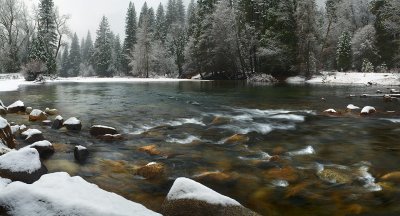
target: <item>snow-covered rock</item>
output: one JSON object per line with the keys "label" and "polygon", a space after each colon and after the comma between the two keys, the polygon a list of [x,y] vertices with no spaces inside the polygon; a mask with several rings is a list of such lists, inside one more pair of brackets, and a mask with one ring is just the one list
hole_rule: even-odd
{"label": "snow-covered rock", "polygon": [[42,175],[47,173],[47,168],[41,163],[38,151],[36,149],[28,148],[24,148],[17,151],[11,151],[1,156],[0,157],[0,177],[10,179],[13,181],[21,181],[27,183],[31,183],[39,179]]}
{"label": "snow-covered rock", "polygon": [[82,129],[82,125],[80,120],[75,117],[72,117],[68,119],[62,124],[69,130],[76,131],[80,131]]}
{"label": "snow-covered rock", "polygon": [[334,109],[328,109],[324,111],[324,113],[335,114],[338,112]]}
{"label": "snow-covered rock", "polygon": [[55,119],[52,124],[52,129],[56,129],[57,130],[61,128],[62,128],[64,121],[62,116],[58,115]]}
{"label": "snow-covered rock", "polygon": [[349,104],[347,107],[347,109],[352,110],[357,110],[361,108],[352,104]]}
{"label": "snow-covered rock", "polygon": [[29,121],[43,121],[47,119],[47,117],[46,113],[38,109],[34,109],[29,115]]}
{"label": "snow-covered rock", "polygon": [[30,114],[33,110],[33,108],[31,107],[26,107],[26,111],[25,109],[26,114]]}
{"label": "snow-covered rock", "polygon": [[95,137],[105,135],[107,134],[114,135],[118,133],[116,129],[112,127],[105,126],[99,125],[93,125],[90,129],[90,134]]}
{"label": "snow-covered rock", "polygon": [[0,192],[0,206],[5,206],[11,216],[26,216],[61,215],[65,216],[69,215],[90,216],[157,216],[161,215],[146,208],[142,205],[128,200],[116,194],[105,191],[101,189],[96,185],[88,183],[80,177],[72,177],[65,173],[52,173],[41,177],[38,181],[30,185],[17,182],[6,184]]}
{"label": "snow-covered rock", "polygon": [[29,129],[21,133],[21,137],[27,142],[31,144],[39,141],[43,141],[44,140],[44,136],[43,136],[42,132],[36,129]]}
{"label": "snow-covered rock", "polygon": [[7,108],[0,105],[0,115],[6,115],[7,113]]}
{"label": "snow-covered rock", "polygon": [[376,109],[374,107],[370,106],[365,106],[361,111],[361,115],[365,115],[372,114],[376,112]]}
{"label": "snow-covered rock", "polygon": [[83,146],[78,145],[80,146],[75,146],[74,151],[74,156],[77,161],[81,163],[85,162],[87,159],[89,155],[89,152],[87,148]]}
{"label": "snow-covered rock", "polygon": [[12,113],[25,112],[25,106],[23,102],[19,100],[15,102],[7,107],[8,111],[8,113]]}
{"label": "snow-covered rock", "polygon": [[1,143],[3,144],[9,148],[15,148],[16,144],[14,138],[11,128],[11,127],[6,119],[0,117],[0,145]]}
{"label": "snow-covered rock", "polygon": [[167,197],[162,206],[162,213],[165,215],[189,215],[193,216],[208,215],[228,215],[232,216],[241,215],[259,215],[245,208],[237,201],[226,196],[222,195],[211,189],[199,183],[187,178],[179,178],[176,179],[167,196]]}
{"label": "snow-covered rock", "polygon": [[40,156],[40,157],[45,159],[50,157],[50,156],[54,154],[55,150],[53,146],[49,141],[45,140],[41,141],[39,141],[34,143],[30,145],[25,147],[26,148],[33,148],[37,150]]}

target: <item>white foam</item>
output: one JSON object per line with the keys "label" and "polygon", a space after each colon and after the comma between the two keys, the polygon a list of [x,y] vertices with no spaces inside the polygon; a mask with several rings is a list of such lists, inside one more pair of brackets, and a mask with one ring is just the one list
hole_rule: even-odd
{"label": "white foam", "polygon": [[195,141],[200,141],[202,140],[198,137],[191,135],[187,136],[189,137],[183,139],[171,138],[166,139],[166,142],[172,143],[187,144],[193,143]]}
{"label": "white foam", "polygon": [[275,180],[271,181],[271,184],[277,187],[287,187],[289,186],[289,182],[285,180]]}
{"label": "white foam", "polygon": [[315,151],[313,147],[312,146],[308,146],[305,148],[300,150],[294,151],[287,153],[291,156],[306,155],[310,155],[315,154]]}

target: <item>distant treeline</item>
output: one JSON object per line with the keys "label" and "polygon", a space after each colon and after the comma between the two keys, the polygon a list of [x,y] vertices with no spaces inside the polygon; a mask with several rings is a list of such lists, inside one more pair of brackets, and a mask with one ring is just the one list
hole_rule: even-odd
{"label": "distant treeline", "polygon": [[23,71],[32,78],[41,73],[63,76],[114,76],[118,75],[142,77],[189,77],[200,74],[203,78],[220,79],[244,79],[257,73],[267,73],[278,77],[298,74],[310,77],[317,72],[324,70],[379,72],[400,68],[400,1],[386,0],[327,0],[324,7],[318,7],[314,0],[192,0],[186,8],[181,0],[169,0],[165,8],[161,3],[156,10],[144,4],[138,16],[134,4],[130,3],[127,10],[125,36],[122,41],[119,35],[115,35],[110,29],[107,17],[102,18],[93,43],[90,32],[80,40],[76,34],[72,34],[67,24],[69,17],[58,13],[52,0],[41,0],[34,14],[30,14],[21,0],[0,0],[0,71],[6,73]]}

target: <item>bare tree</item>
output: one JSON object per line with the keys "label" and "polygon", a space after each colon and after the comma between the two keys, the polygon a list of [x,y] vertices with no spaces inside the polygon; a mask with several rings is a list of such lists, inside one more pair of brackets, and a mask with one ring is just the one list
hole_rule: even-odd
{"label": "bare tree", "polygon": [[70,19],[70,15],[63,15],[59,13],[58,8],[56,8],[54,14],[55,12],[55,16],[56,30],[58,35],[58,39],[56,51],[55,58],[57,58],[61,47],[64,45],[63,38],[64,40],[64,36],[68,36],[72,37],[72,34],[69,27],[68,26],[68,20]]}

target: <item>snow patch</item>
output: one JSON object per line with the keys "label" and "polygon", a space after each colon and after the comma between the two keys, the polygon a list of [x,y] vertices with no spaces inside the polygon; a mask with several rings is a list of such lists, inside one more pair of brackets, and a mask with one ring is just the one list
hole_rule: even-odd
{"label": "snow patch", "polygon": [[34,143],[30,145],[25,147],[25,148],[38,147],[51,147],[52,145],[49,141],[45,140],[43,141],[39,141]]}
{"label": "snow patch", "polygon": [[347,107],[347,109],[352,110],[357,110],[361,108],[352,104],[349,104]]}
{"label": "snow patch", "polygon": [[0,118],[0,129],[3,129],[9,125],[8,121],[5,119],[1,117]]}
{"label": "snow patch", "polygon": [[76,148],[80,151],[88,149],[87,148],[83,146],[79,145],[74,147]]}
{"label": "snow patch", "polygon": [[32,173],[41,168],[41,164],[38,151],[36,149],[28,148],[24,148],[17,151],[12,151],[4,155],[0,156],[0,169],[11,170],[9,171],[16,172],[23,172]]}
{"label": "snow patch", "polygon": [[29,129],[25,131],[21,134],[24,136],[27,136],[26,140],[27,138],[28,140],[31,136],[39,134],[42,134],[42,132],[36,129]]}
{"label": "snow patch", "polygon": [[131,215],[142,216],[160,216],[160,214],[154,212],[137,203],[128,200],[116,194],[105,191],[101,189],[96,185],[88,183],[80,177],[71,177],[66,173],[53,173],[42,176],[37,182],[30,185],[19,182],[15,182],[7,185],[1,190],[0,197],[0,205],[9,207],[11,215],[18,216],[23,216],[28,215],[32,216],[53,215],[71,215],[90,216],[94,215],[103,216],[127,216]]}
{"label": "snow patch", "polygon": [[226,206],[241,206],[241,204],[235,200],[228,197],[220,194],[209,188],[199,183],[187,178],[179,178],[176,179],[167,196],[167,200],[178,200],[182,199],[197,200],[206,202],[212,204]]}

